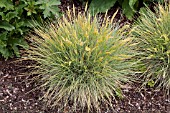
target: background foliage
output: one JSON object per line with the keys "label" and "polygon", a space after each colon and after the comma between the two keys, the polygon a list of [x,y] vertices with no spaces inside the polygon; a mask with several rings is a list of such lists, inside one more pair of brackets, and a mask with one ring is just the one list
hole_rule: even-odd
{"label": "background foliage", "polygon": [[163,0],[79,0],[82,2],[88,2],[89,4],[89,10],[93,13],[95,14],[101,12],[103,13],[110,9],[112,7],[118,4],[121,8],[122,8],[123,12],[127,18],[131,20],[136,12],[140,10],[140,8],[144,6],[144,4],[153,4],[153,2],[163,2]]}
{"label": "background foliage", "polygon": [[[28,45],[26,42],[23,37],[29,31],[32,26],[31,24],[33,19],[40,22],[40,21],[48,18],[49,17],[51,19],[55,17],[55,16],[59,16],[59,10],[58,5],[60,5],[60,0],[0,0],[0,56],[2,56],[7,59],[7,58],[12,57],[15,55],[19,58],[19,48],[22,47],[26,49],[27,47],[28,49]],[[112,7],[118,4],[120,5],[124,13],[128,19],[132,19],[135,13],[140,10],[144,3],[145,4],[154,4],[151,2],[163,2],[163,0],[112,0],[79,0],[79,1],[84,3],[88,2],[89,4],[89,10],[94,14],[96,14],[100,12],[105,12]]]}
{"label": "background foliage", "polygon": [[56,6],[60,5],[60,1],[58,0],[13,0],[0,0],[0,56],[2,56],[7,59],[7,58],[12,57],[15,55],[18,57],[19,57],[19,47],[28,48],[28,44],[27,43],[24,39],[23,36],[27,33],[29,32],[30,28],[32,28],[32,21],[33,19],[39,22],[42,20],[40,19],[46,19],[47,17],[54,18],[55,16],[59,16],[59,8]]}

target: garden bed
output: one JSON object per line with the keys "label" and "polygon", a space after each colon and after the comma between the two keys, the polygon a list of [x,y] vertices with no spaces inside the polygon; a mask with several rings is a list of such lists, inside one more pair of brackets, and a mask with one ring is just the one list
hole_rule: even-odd
{"label": "garden bed", "polygon": [[[25,74],[30,71],[24,67],[26,67],[32,63],[32,61],[23,61],[17,62],[21,59],[14,58],[12,59],[8,59],[6,62],[4,59],[0,59],[0,113],[73,113],[73,109],[71,104],[62,108],[57,107],[53,108],[47,108],[43,102],[39,100],[39,96],[40,98],[42,94],[43,93],[37,90],[32,92],[31,92],[35,87],[36,83],[31,83],[27,82],[28,78]],[[118,99],[112,101],[114,109],[106,109],[106,105],[102,102],[101,108],[101,112],[104,113],[169,113],[170,109],[170,97],[165,96],[163,91],[154,89],[155,88],[150,88],[142,89],[140,88],[141,84],[137,83],[133,83],[132,85],[125,85],[123,89],[122,89],[124,98],[120,99],[121,98],[116,98]],[[119,21],[122,25],[127,22],[130,22],[128,21],[127,21],[126,17],[122,16],[122,13],[123,12],[119,11],[116,17],[116,21],[120,20]],[[63,0],[60,9],[64,12],[67,8],[69,6],[71,7],[73,2],[69,2],[69,0]],[[74,3],[77,9],[81,11],[84,9],[80,6],[83,4],[75,1]],[[117,9],[118,8],[112,8],[108,13],[108,15],[112,16],[113,14]],[[75,113],[79,113],[83,111],[79,107]],[[87,113],[87,109],[86,109],[82,112]],[[92,113],[96,112],[92,111]]]}
{"label": "garden bed", "polygon": [[[34,88],[34,84],[28,84],[24,82],[26,78],[27,77],[22,77],[22,75],[25,70],[23,67],[28,65],[31,61],[24,61],[21,63],[15,62],[19,59],[9,59],[11,60],[3,61],[5,60],[0,60],[0,113],[57,113],[60,108],[53,108],[55,109],[45,108],[45,107],[42,101],[39,101],[38,98],[41,94],[39,91],[28,93],[30,91]],[[132,86],[127,86],[123,89],[124,97],[123,99],[118,99],[117,101],[113,101],[114,105],[113,107],[116,111],[105,109],[105,105],[101,105],[103,106],[102,111],[102,113],[129,113],[168,113],[170,110],[170,98],[164,96],[162,91],[158,91],[153,89],[138,90],[140,85],[136,83]],[[67,106],[58,113],[73,113],[72,112],[71,106]],[[81,111],[81,107],[80,110],[76,112],[78,113]],[[83,112],[86,113],[86,111]]]}

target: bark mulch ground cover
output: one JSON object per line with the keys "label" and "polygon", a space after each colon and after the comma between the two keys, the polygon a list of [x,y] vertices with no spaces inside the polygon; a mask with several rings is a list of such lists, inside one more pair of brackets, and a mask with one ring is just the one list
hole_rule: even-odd
{"label": "bark mulch ground cover", "polygon": [[[71,106],[67,106],[63,109],[57,108],[50,109],[49,107],[45,108],[45,106],[42,101],[38,100],[38,97],[42,94],[38,91],[27,93],[30,91],[34,88],[34,84],[25,83],[26,76],[23,77],[22,74],[25,70],[24,66],[26,66],[30,63],[32,62],[28,61],[24,61],[19,63],[18,64],[17,59],[10,59],[12,60],[3,61],[5,60],[0,60],[0,113],[73,113]],[[132,86],[128,85],[124,88],[123,87],[124,98],[122,99],[118,99],[117,101],[113,101],[114,105],[114,107],[113,105],[114,111],[110,109],[110,110],[106,109],[105,105],[101,105],[103,106],[102,111],[102,113],[170,113],[170,98],[164,96],[162,91],[158,91],[150,88],[143,90],[139,90],[139,84],[137,84],[137,83]],[[80,113],[81,111],[81,107],[80,109],[75,113]],[[86,113],[86,111],[83,112]]]}
{"label": "bark mulch ground cover", "polygon": [[[23,67],[26,67],[29,63],[33,63],[31,61],[27,61],[17,62],[18,59],[14,58],[15,59],[10,59],[6,61],[4,59],[0,59],[0,113],[73,113],[71,106],[66,106],[62,109],[57,107],[52,109],[45,107],[44,103],[37,98],[42,95],[40,91],[36,91],[29,93],[28,92],[32,90],[36,84],[30,84],[25,82],[26,79],[28,79],[27,76],[23,76],[23,73],[30,70],[28,70]],[[114,106],[113,105],[114,110],[110,109],[106,109],[106,105],[102,104],[102,113],[170,113],[170,96],[168,97],[164,96],[162,91],[155,90],[154,88],[149,88],[141,90],[139,88],[140,84],[136,83],[132,84],[134,85],[128,85],[122,89],[124,94],[124,98],[122,99],[113,100]],[[60,7],[62,11],[66,10],[67,6],[72,6],[72,1],[70,4],[69,0],[63,0],[61,5]],[[75,1],[74,3],[76,7],[78,7],[81,11],[81,3]],[[121,14],[117,16],[117,19],[123,19],[120,21],[125,22],[126,18],[120,16]],[[111,10],[115,10],[113,7],[108,14],[110,15],[113,14]],[[79,113],[81,112],[81,108],[80,108],[74,113]],[[84,113],[88,111],[84,110]],[[92,111],[92,113],[96,112]]]}

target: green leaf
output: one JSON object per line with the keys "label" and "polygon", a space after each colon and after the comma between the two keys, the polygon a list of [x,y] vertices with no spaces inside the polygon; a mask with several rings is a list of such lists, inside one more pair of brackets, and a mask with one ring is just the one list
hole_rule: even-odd
{"label": "green leaf", "polygon": [[14,52],[17,57],[20,57],[20,55],[18,47],[15,45],[13,45],[12,48]]}
{"label": "green leaf", "polygon": [[5,8],[7,10],[13,10],[14,8],[13,4],[11,0],[0,0],[0,8]]}
{"label": "green leaf", "polygon": [[25,26],[24,21],[20,21],[22,22],[17,22],[15,26],[16,26],[16,28],[24,27]]}
{"label": "green leaf", "polygon": [[4,17],[4,13],[2,12],[0,12],[0,16],[3,18]]}
{"label": "green leaf", "polygon": [[31,16],[32,13],[29,11],[27,12],[27,16]]}
{"label": "green leaf", "polygon": [[59,8],[55,6],[51,6],[51,8],[49,10],[52,14],[58,17],[59,15],[59,13],[57,13],[61,10]]}
{"label": "green leaf", "polygon": [[47,0],[39,0],[34,4],[39,5],[41,5],[39,8],[45,11],[43,11],[44,17],[44,18],[52,16],[51,15],[51,14],[56,15],[57,15],[59,11],[58,7],[55,7],[61,4],[62,3],[58,0],[49,0],[51,1]]}
{"label": "green leaf", "polygon": [[24,9],[27,11],[27,16],[31,16],[33,14],[37,14],[36,10],[36,6],[37,7],[35,3],[37,2],[33,1],[29,1],[28,3],[27,1],[27,5]]}
{"label": "green leaf", "polygon": [[18,14],[18,13],[14,11],[15,12],[11,12],[7,13],[4,20],[9,21],[14,18],[19,16],[17,16]]}
{"label": "green leaf", "polygon": [[6,43],[3,42],[5,41],[0,40],[0,48],[5,47],[6,47]]}
{"label": "green leaf", "polygon": [[100,12],[105,12],[111,8],[113,5],[114,7],[114,3],[115,4],[117,0],[92,0],[92,2],[90,4],[89,9],[92,14],[96,14]]}
{"label": "green leaf", "polygon": [[11,30],[15,29],[15,27],[7,22],[8,21],[0,21],[0,28],[4,29],[8,31],[13,31]]}
{"label": "green leaf", "polygon": [[5,0],[0,0],[0,8],[6,7],[5,2]]}
{"label": "green leaf", "polygon": [[150,82],[149,80],[147,84],[151,87],[154,87],[155,83],[153,80],[150,80]]}
{"label": "green leaf", "polygon": [[48,6],[59,5],[62,3],[58,0],[39,0],[34,4],[38,5],[42,4],[40,5],[45,4]]}
{"label": "green leaf", "polygon": [[11,55],[12,57],[12,52],[10,52],[8,48],[4,47],[1,47],[0,45],[0,54],[2,54],[2,56],[6,59],[8,59]]}
{"label": "green leaf", "polygon": [[0,33],[0,40],[7,40],[7,36],[6,38],[7,34],[7,30],[6,32]]}
{"label": "green leaf", "polygon": [[25,48],[23,49],[28,49],[29,46],[26,41],[25,41],[23,37],[21,38],[16,38],[10,39],[10,44],[13,46],[19,46]]}
{"label": "green leaf", "polygon": [[129,5],[129,0],[124,0],[123,4],[122,5],[123,12],[128,19],[132,20],[133,17],[135,12],[134,12],[132,8],[131,10],[131,7]]}
{"label": "green leaf", "polygon": [[10,45],[14,52],[17,57],[20,57],[18,46],[25,48],[23,49],[28,49],[29,46],[28,45],[26,41],[22,38],[12,38],[14,39],[10,39],[8,43],[10,43]]}
{"label": "green leaf", "polygon": [[136,4],[137,0],[129,0],[129,5],[131,8],[132,9],[135,11],[134,6]]}
{"label": "green leaf", "polygon": [[21,4],[15,8],[15,10],[18,14],[18,16],[22,16],[22,14],[24,10],[23,10],[25,6],[26,8],[26,4]]}
{"label": "green leaf", "polygon": [[33,20],[25,20],[24,22],[24,26],[29,27],[31,28],[36,26],[35,23],[35,21]]}

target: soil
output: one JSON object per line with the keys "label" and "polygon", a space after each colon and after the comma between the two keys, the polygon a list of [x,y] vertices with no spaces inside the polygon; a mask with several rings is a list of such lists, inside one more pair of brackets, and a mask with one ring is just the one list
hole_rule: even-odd
{"label": "soil", "polygon": [[[24,68],[33,62],[29,61],[25,61],[19,62],[17,61],[21,59],[14,58],[6,61],[4,59],[0,59],[0,113],[73,113],[71,106],[66,106],[66,107],[62,109],[57,107],[52,109],[45,107],[45,105],[42,101],[38,100],[41,95],[41,91],[36,91],[30,92],[34,87],[36,85],[35,83],[29,84],[31,83],[24,81],[28,79],[28,76],[23,75],[24,72],[28,72],[30,71]],[[102,113],[170,113],[170,97],[164,96],[164,92],[156,90],[153,88],[148,88],[140,90],[139,86],[141,85],[137,83],[132,84],[134,85],[128,85],[122,89],[124,94],[124,98],[122,99],[113,100],[114,106],[113,105],[114,110],[112,109],[106,109],[106,105],[102,104]],[[69,0],[63,0],[62,4],[60,7],[62,11],[66,10],[67,6],[72,6],[73,2],[69,2]],[[127,22],[126,18],[125,17],[121,15],[121,11],[120,10],[117,16],[117,20],[121,20],[122,23]],[[74,1],[76,7],[81,10],[82,10],[81,3]],[[115,10],[115,8],[113,8],[109,11],[108,15],[112,15]],[[80,108],[74,113],[79,113],[81,112],[81,108]],[[88,112],[85,109],[84,113]],[[96,112],[92,111],[92,113]]]}
{"label": "soil", "polygon": [[[12,59],[5,61],[1,59],[0,62],[0,113],[73,113],[71,106],[66,106],[66,107],[62,109],[58,108],[51,109],[47,107],[45,107],[43,102],[38,99],[41,95],[40,91],[36,91],[29,93],[27,92],[29,92],[34,88],[35,84],[30,84],[25,82],[28,78],[29,77],[25,76],[22,75],[24,71],[30,71],[23,68],[33,62],[29,61],[26,61],[18,62],[19,59],[14,58],[16,59]],[[122,99],[118,99],[113,101],[114,105],[114,107],[113,105],[114,110],[110,109],[106,109],[104,104],[100,106],[102,106],[102,113],[170,113],[170,98],[166,97],[162,91],[155,90],[150,88],[143,90],[139,90],[139,88],[140,84],[135,83],[137,84],[130,85],[123,88],[124,98]],[[76,113],[80,113],[82,109],[78,109]],[[88,112],[84,111],[84,113]]]}

